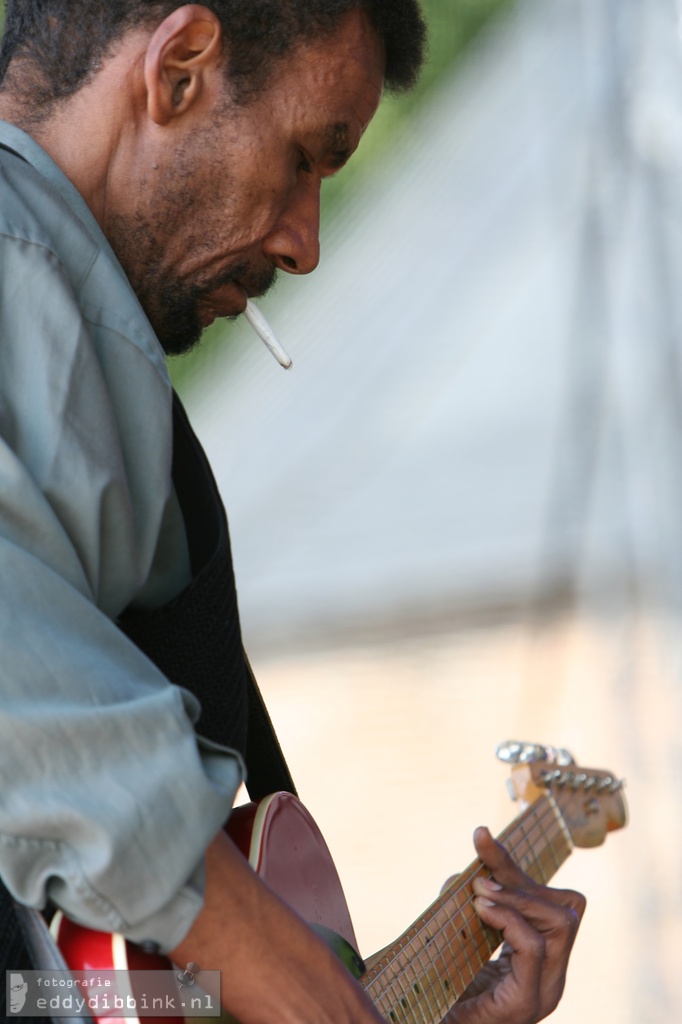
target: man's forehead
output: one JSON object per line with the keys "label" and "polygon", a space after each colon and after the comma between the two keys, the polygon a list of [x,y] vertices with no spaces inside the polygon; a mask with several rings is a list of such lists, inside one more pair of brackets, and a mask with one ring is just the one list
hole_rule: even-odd
{"label": "man's forehead", "polygon": [[315,129],[315,133],[329,155],[338,162],[346,160],[358,145],[361,136],[375,112],[383,91],[385,62],[383,44],[365,12],[359,8],[347,12],[335,33],[301,46],[298,51],[282,61],[279,73],[272,83],[272,93],[282,90],[288,95],[299,116],[299,123]]}

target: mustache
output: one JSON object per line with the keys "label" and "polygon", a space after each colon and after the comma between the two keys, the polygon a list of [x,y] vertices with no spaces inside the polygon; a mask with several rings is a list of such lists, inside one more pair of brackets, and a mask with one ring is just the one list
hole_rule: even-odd
{"label": "mustache", "polygon": [[270,265],[259,270],[251,267],[246,263],[242,263],[227,268],[217,275],[208,283],[195,290],[195,298],[207,297],[218,288],[234,282],[244,289],[249,296],[262,296],[274,286],[278,276],[278,271],[274,266]]}

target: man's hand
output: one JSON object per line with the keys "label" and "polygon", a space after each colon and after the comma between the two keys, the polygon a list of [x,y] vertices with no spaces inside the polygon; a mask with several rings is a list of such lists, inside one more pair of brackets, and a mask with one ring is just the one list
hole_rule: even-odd
{"label": "man's hand", "polygon": [[479,878],[474,881],[476,911],[483,922],[501,931],[505,941],[500,957],[486,966],[446,1017],[444,1024],[536,1024],[555,1009],[563,991],[568,960],[585,907],[585,897],[573,891],[552,889],[536,884],[517,867],[501,845],[495,842],[487,829],[476,829],[474,840],[477,854],[493,874],[494,882]]}
{"label": "man's hand", "polygon": [[297,915],[275,896],[252,870],[226,834],[220,832],[207,851],[205,905],[185,938],[169,955],[180,967],[192,961],[205,970],[221,970],[222,1006],[236,1017],[240,1024],[382,1024],[383,1020],[345,966]]}

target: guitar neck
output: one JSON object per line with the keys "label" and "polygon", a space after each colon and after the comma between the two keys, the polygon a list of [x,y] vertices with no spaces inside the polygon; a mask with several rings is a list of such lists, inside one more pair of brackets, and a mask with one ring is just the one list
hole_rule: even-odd
{"label": "guitar neck", "polygon": [[[473,879],[479,876],[490,877],[490,872],[477,860],[446,890],[361,979],[361,983],[379,1011],[394,1024],[438,1024],[500,945],[501,934],[482,923],[473,907]],[[540,797],[507,827],[498,838],[519,865],[533,880],[543,884],[549,880],[572,852],[573,842],[554,797],[549,793]]]}

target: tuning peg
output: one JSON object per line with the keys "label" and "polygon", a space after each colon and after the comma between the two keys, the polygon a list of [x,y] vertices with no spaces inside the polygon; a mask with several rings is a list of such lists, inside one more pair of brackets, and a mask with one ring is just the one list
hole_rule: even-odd
{"label": "tuning peg", "polygon": [[546,762],[563,767],[568,767],[575,764],[572,754],[567,749],[525,742],[523,743],[513,740],[509,740],[499,745],[496,750],[496,754],[499,760],[509,764]]}
{"label": "tuning peg", "polygon": [[524,743],[519,758],[519,763],[535,763],[547,760],[547,749],[543,746],[538,744]]}
{"label": "tuning peg", "polygon": [[496,750],[496,755],[499,760],[505,763],[516,764],[519,760],[524,745],[517,741],[510,741],[499,744]]}
{"label": "tuning peg", "polygon": [[539,744],[527,743],[521,743],[517,741],[506,741],[498,746],[496,752],[498,759],[506,763],[516,764],[523,763],[534,763],[547,760],[547,748]]}

